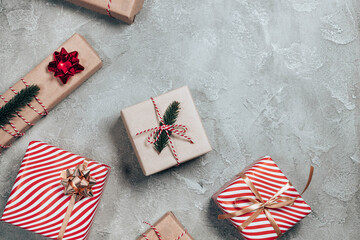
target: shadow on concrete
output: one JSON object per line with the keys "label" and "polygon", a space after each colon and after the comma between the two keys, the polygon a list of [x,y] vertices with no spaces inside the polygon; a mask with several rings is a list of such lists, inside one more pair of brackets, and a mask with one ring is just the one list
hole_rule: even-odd
{"label": "shadow on concrete", "polygon": [[143,173],[137,159],[129,138],[128,137],[125,126],[120,116],[112,127],[109,130],[110,135],[114,145],[117,150],[117,157],[116,162],[114,167],[129,181],[131,185],[139,183],[144,181],[148,178]]}
{"label": "shadow on concrete", "polygon": [[283,240],[287,240],[285,239],[289,240],[295,238],[295,237],[300,235],[298,233],[300,228],[301,222],[301,221],[298,223],[293,227],[285,233],[283,234],[281,238]]}

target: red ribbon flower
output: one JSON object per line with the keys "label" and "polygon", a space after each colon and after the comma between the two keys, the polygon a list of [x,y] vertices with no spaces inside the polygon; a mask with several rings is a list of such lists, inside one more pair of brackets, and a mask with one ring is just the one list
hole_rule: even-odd
{"label": "red ribbon flower", "polygon": [[48,66],[48,70],[55,73],[54,76],[60,78],[61,81],[65,84],[66,84],[69,78],[77,73],[78,73],[84,70],[83,66],[79,64],[78,53],[79,52],[75,51],[69,53],[64,49],[66,48],[62,48],[60,52],[55,51],[53,55],[54,59],[54,61],[50,62]]}

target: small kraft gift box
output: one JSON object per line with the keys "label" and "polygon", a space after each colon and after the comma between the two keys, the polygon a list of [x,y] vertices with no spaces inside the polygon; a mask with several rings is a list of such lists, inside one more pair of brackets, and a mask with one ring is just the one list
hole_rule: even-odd
{"label": "small kraft gift box", "polygon": [[108,15],[110,17],[118,19],[126,23],[130,24],[134,22],[135,17],[141,10],[145,0],[65,0],[67,1],[102,14]]}
{"label": "small kraft gift box", "polygon": [[266,156],[256,161],[223,186],[218,192],[213,195],[213,199],[220,209],[224,213],[217,218],[222,219],[228,219],[240,232],[245,239],[252,240],[272,240],[278,238],[311,212],[311,208],[301,197],[311,182],[313,171],[313,167],[310,168],[310,174],[306,186],[300,195],[276,164],[270,157]]}
{"label": "small kraft gift box", "polygon": [[143,172],[147,176],[180,164],[198,157],[212,150],[200,117],[188,87],[184,86],[130,107],[126,108],[121,111],[121,116],[131,142]]}
{"label": "small kraft gift box", "polygon": [[184,227],[175,216],[172,212],[168,212],[153,225],[147,222],[143,222],[146,224],[150,226],[150,228],[140,237],[136,240],[194,240]]}
{"label": "small kraft gift box", "polygon": [[89,235],[91,226],[109,174],[110,174],[110,167],[108,166],[39,141],[32,141],[29,145],[21,165],[3,214],[0,220],[42,235],[52,239],[77,240],[87,239]]}
{"label": "small kraft gift box", "polygon": [[14,140],[24,135],[25,131],[36,123],[42,117],[48,114],[51,109],[52,109],[98,70],[102,67],[102,62],[95,50],[89,44],[80,34],[75,34],[64,43],[54,52],[53,52],[38,65],[21,79],[0,97],[0,151],[9,147]]}

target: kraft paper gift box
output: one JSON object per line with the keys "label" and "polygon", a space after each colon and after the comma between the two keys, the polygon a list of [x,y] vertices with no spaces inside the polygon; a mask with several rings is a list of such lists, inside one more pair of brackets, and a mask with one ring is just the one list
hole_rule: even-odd
{"label": "kraft paper gift box", "polygon": [[134,22],[135,17],[140,11],[144,3],[144,0],[67,0],[67,1],[102,14],[109,15],[109,16],[120,20],[126,23],[130,24]]}
{"label": "kraft paper gift box", "polygon": [[63,238],[65,240],[75,239],[80,240],[87,239],[100,200],[103,193],[108,176],[110,173],[110,167],[108,166],[39,141],[34,141],[30,143],[25,155],[3,214],[0,220],[42,235],[54,239],[60,239],[58,236],[73,196],[64,194],[64,188],[61,183],[62,177],[62,172],[87,162],[87,170],[90,170],[90,176],[97,182],[92,187],[93,196],[83,198],[77,201],[70,213],[70,217],[65,230]]}
{"label": "kraft paper gift box", "polygon": [[[185,86],[180,88],[173,90],[154,98],[154,103],[150,99],[122,110],[121,116],[131,142],[143,172],[147,176],[180,164],[198,157],[212,150],[200,117],[188,87]],[[154,104],[155,103],[160,115],[162,116],[170,104],[176,101],[180,103],[180,109],[178,117],[175,124],[185,127],[188,131],[181,137],[182,133],[176,135],[174,130],[171,134],[171,143],[159,153],[155,149],[153,144],[149,143],[149,140],[153,141],[156,134],[149,135],[154,131],[146,131],[160,126],[160,120]],[[176,130],[184,130],[181,127]],[[189,142],[190,137],[193,143]]]}
{"label": "kraft paper gift box", "polygon": [[54,73],[49,71],[48,68],[49,63],[54,60],[54,51],[38,65],[20,80],[10,89],[2,95],[2,101],[0,98],[0,107],[4,106],[6,101],[8,101],[12,98],[22,89],[29,85],[35,84],[39,86],[40,90],[37,96],[39,101],[35,99],[18,114],[15,118],[10,121],[12,125],[8,124],[4,126],[0,129],[0,151],[4,148],[6,148],[18,137],[22,136],[24,132],[44,115],[53,108],[92,75],[102,67],[102,62],[95,50],[91,47],[84,37],[76,33],[55,51],[61,51],[62,47],[69,53],[76,50],[78,53],[79,64],[83,66],[84,70],[70,77],[65,85],[59,78],[54,76]]}
{"label": "kraft paper gift box", "polygon": [[[228,219],[240,232],[244,239],[259,240],[271,240],[276,239],[300,221],[311,212],[311,208],[292,185],[273,160],[269,157],[263,157],[246,168],[227,183],[216,193],[213,195],[213,199],[224,214],[219,215],[219,219]],[[304,192],[310,183],[313,168],[311,168],[310,176],[307,184],[303,192]],[[273,196],[281,191],[278,197]]]}
{"label": "kraft paper gift box", "polygon": [[150,224],[146,222],[148,224],[152,226],[140,237],[136,240],[160,240],[158,239],[167,240],[193,240],[193,239],[190,234],[186,231],[184,227],[175,216],[172,212],[167,212],[164,216],[157,221],[153,226]]}

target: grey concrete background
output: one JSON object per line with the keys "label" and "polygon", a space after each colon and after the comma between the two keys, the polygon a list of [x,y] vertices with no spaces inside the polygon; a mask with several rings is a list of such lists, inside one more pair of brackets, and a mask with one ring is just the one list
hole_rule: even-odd
{"label": "grey concrete background", "polygon": [[[355,0],[278,0],[274,1],[246,0],[212,0],[204,1],[182,0],[146,0],[144,7],[133,25],[128,25],[62,1],[30,0],[0,0],[0,89],[2,93],[75,32],[84,35],[104,60],[104,67],[57,107],[0,157],[0,212],[4,208],[28,143],[32,140],[41,140],[110,165],[113,170],[92,228],[90,239],[134,239],[147,229],[142,220],[154,222],[168,210],[172,210],[196,239],[240,239],[238,232],[226,221],[218,221],[216,217],[219,212],[210,199],[211,195],[229,179],[254,160],[263,155],[270,155],[299,190],[304,186],[310,163],[317,168],[311,187],[303,196],[314,211],[281,239],[359,239],[360,208],[359,179],[360,160],[359,117],[360,92],[359,77],[360,58],[359,39],[360,3]],[[198,159],[150,177],[143,177],[119,115],[121,109],[185,84],[190,87],[212,144],[214,151]],[[43,239],[45,238],[5,223],[0,223],[0,239]]]}

